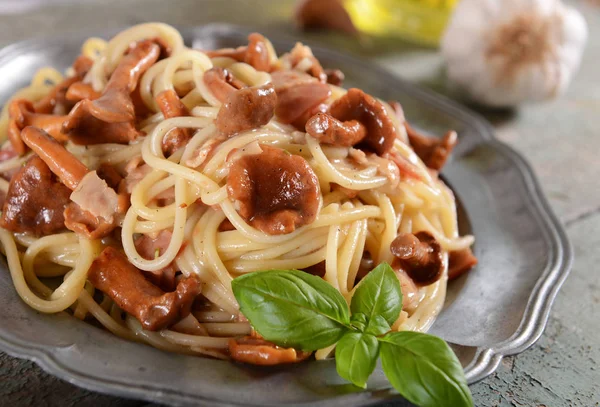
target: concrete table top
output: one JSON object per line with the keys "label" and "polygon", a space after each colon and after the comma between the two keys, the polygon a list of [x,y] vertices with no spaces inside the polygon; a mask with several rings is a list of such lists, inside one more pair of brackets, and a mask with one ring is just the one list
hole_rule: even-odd
{"label": "concrete table top", "polygon": [[[520,151],[532,164],[556,213],[565,225],[575,250],[575,262],[570,276],[559,293],[544,335],[535,345],[518,356],[505,358],[495,374],[471,387],[476,406],[530,406],[541,407],[582,406],[600,406],[600,254],[600,189],[597,184],[600,173],[600,69],[600,4],[597,0],[569,1],[582,11],[587,20],[590,33],[582,67],[566,95],[556,101],[522,107],[512,112],[482,112],[494,125],[498,137]],[[198,25],[210,22],[230,22],[256,27],[270,27],[299,36],[289,21],[293,0],[236,1],[234,6],[219,0],[85,0],[74,2],[63,0],[5,0],[0,3],[0,47],[19,40],[87,29],[103,30],[148,21],[159,21],[181,25]],[[0,353],[0,405],[95,406],[139,406],[147,403],[88,392],[47,374],[34,364]],[[452,92],[445,82],[440,56],[436,51],[388,40],[357,48],[340,37],[311,34],[308,38],[367,58],[410,80],[450,96]]]}

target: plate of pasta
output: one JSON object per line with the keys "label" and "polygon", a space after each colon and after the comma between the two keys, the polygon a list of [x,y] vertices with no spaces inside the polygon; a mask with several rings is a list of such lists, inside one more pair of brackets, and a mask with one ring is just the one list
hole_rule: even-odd
{"label": "plate of pasta", "polygon": [[[517,154],[494,139],[486,121],[442,97],[414,87],[376,67],[331,51],[222,24],[181,30],[164,24],[147,22],[110,35],[84,35],[14,44],[0,52],[0,72],[7,79],[1,84],[0,149],[0,243],[6,262],[0,275],[0,348],[34,360],[48,371],[84,387],[110,393],[174,404],[276,405],[281,403],[337,405],[369,403],[396,395],[389,382],[408,400],[429,405],[399,386],[392,362],[407,335],[433,333],[448,341],[448,368],[461,377],[454,387],[466,401],[467,385],[493,372],[503,356],[523,351],[541,335],[552,300],[570,268],[571,252],[567,238],[540,191],[530,168]],[[368,374],[342,363],[354,341],[363,341]],[[383,369],[374,367],[380,354]]]}

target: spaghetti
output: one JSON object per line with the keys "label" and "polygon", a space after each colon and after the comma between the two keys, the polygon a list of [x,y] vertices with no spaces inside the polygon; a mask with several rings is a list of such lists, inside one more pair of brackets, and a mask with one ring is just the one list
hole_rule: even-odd
{"label": "spaghetti", "polygon": [[[240,312],[230,287],[232,279],[244,273],[268,269],[298,269],[319,275],[350,300],[358,281],[375,265],[385,261],[395,266],[405,297],[403,310],[393,329],[427,331],[443,305],[449,272],[454,277],[471,267],[475,261],[469,249],[474,237],[458,235],[454,194],[436,175],[456,140],[451,132],[442,141],[419,135],[405,123],[399,108],[354,89],[339,88],[340,74],[324,70],[308,48],[300,44],[279,58],[266,38],[252,33],[247,47],[204,52],[186,47],[180,34],[169,25],[153,23],[132,27],[107,42],[93,37],[82,46],[82,55],[64,77],[50,67],[39,70],[28,87],[17,92],[5,106],[0,117],[0,134],[7,140],[0,151],[0,190],[5,198],[0,239],[18,295],[31,307],[46,314],[68,311],[81,320],[93,319],[116,335],[168,351],[228,358],[230,339],[250,334],[252,328]],[[439,258],[432,281],[419,282],[421,270],[426,256]],[[405,256],[407,235],[413,244],[428,253],[421,260]],[[51,184],[53,193],[29,190],[30,185],[42,188]],[[318,359],[330,356],[331,348],[316,352]],[[424,231],[435,245],[417,237]],[[65,192],[69,200],[58,200]]]}

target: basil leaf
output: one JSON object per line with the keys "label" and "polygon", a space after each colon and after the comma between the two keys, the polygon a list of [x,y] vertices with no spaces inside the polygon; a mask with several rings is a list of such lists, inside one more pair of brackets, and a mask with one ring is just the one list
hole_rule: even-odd
{"label": "basil leaf", "polygon": [[361,313],[356,313],[358,314],[352,314],[350,320],[350,322],[351,326],[355,328],[361,332],[364,332],[367,326],[367,319],[365,315]]}
{"label": "basil leaf", "polygon": [[232,280],[233,292],[240,306],[240,310],[258,332],[266,339],[284,347],[291,347],[308,351],[321,349],[336,343],[348,329],[350,322],[348,306],[345,299],[337,290],[320,278],[298,270],[272,270],[260,272],[249,273]]}
{"label": "basil leaf", "polygon": [[365,332],[371,334],[375,336],[383,335],[391,330],[391,325],[380,315],[376,315],[375,317],[369,320],[367,327]]}
{"label": "basil leaf", "polygon": [[373,371],[375,367],[379,354],[379,343],[375,337],[371,335],[357,332],[349,332],[344,335],[337,344],[335,355],[337,372],[343,378],[362,388],[366,388],[366,381]]}
{"label": "basil leaf", "polygon": [[399,281],[391,267],[386,263],[382,263],[366,275],[365,277],[359,284],[352,298],[350,306],[352,313],[364,313],[369,321],[374,319],[376,315],[381,315],[387,322],[391,326],[398,319],[402,306],[402,294]]}
{"label": "basil leaf", "polygon": [[447,406],[452,407],[473,406],[471,395],[460,362],[445,341],[435,336],[414,332],[393,332],[380,339],[381,345],[381,356],[383,370],[389,381],[400,394],[412,403],[424,407],[432,407]]}

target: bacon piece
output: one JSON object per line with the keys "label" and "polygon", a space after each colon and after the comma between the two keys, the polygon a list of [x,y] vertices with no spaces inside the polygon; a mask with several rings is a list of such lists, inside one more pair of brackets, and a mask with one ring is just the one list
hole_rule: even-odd
{"label": "bacon piece", "polygon": [[175,291],[166,293],[158,287],[147,280],[139,269],[130,264],[126,256],[114,248],[109,246],[104,249],[100,255],[92,264],[88,273],[88,278],[94,287],[108,295],[121,309],[138,319],[144,329],[154,331],[166,328],[189,315],[192,304],[196,296],[200,294],[201,289],[200,284],[195,277],[182,278],[178,283]]}
{"label": "bacon piece", "polygon": [[422,180],[422,176],[419,173],[415,165],[406,159],[406,158],[396,151],[393,150],[384,154],[383,157],[390,160],[394,162],[398,168],[401,175],[406,178],[410,178],[418,180]]}
{"label": "bacon piece", "polygon": [[60,141],[67,141],[67,136],[61,133],[61,128],[66,116],[37,113],[36,114],[32,103],[23,99],[18,99],[11,102],[8,109],[9,115],[8,137],[14,149],[19,155],[23,155],[27,150],[25,145],[21,138],[21,133],[24,128],[28,126],[33,126],[38,127],[46,131],[54,138]]}
{"label": "bacon piece", "polygon": [[233,162],[227,180],[227,190],[230,199],[238,205],[240,215],[253,226],[268,234],[275,235],[291,233],[297,228],[315,221],[320,201],[320,191],[317,177],[304,158],[300,156],[290,154],[278,148],[262,145],[262,154],[246,155]]}
{"label": "bacon piece", "polygon": [[[115,191],[98,178],[102,183],[98,193],[86,195],[85,191],[75,191],[70,195],[71,201],[64,212],[65,225],[68,229],[89,239],[99,239],[110,235],[113,230],[120,225],[125,214],[130,205],[129,196],[125,194],[116,195]],[[84,178],[82,185],[86,182]]]}
{"label": "bacon piece", "polygon": [[[181,101],[174,90],[169,89],[162,92],[156,96],[156,102],[165,119],[176,117],[189,116],[190,114],[186,106]],[[187,128],[177,128],[172,130],[163,138],[162,145],[163,150],[167,156],[172,154],[187,143],[191,137],[191,129]]]}
{"label": "bacon piece", "polygon": [[448,278],[451,280],[455,279],[472,269],[478,263],[477,259],[470,248],[466,248],[461,250],[449,252]]}
{"label": "bacon piece", "polygon": [[396,136],[396,131],[393,123],[387,113],[385,106],[376,99],[359,89],[351,88],[344,96],[333,102],[329,109],[329,114],[340,121],[344,122],[355,120],[361,123],[366,127],[367,133],[366,137],[359,143],[358,148],[364,149],[372,151],[381,156],[391,150]]}
{"label": "bacon piece", "polygon": [[10,183],[0,220],[0,226],[8,230],[18,233],[31,233],[37,236],[42,236],[52,234],[64,229],[64,221],[63,212],[69,201],[70,190],[58,181],[44,161],[35,155],[14,175]]}
{"label": "bacon piece", "polygon": [[147,175],[152,171],[152,167],[144,163],[144,162],[141,156],[137,156],[132,159],[126,164],[125,169],[125,178],[121,182],[118,189],[120,193],[125,193],[130,194],[135,186]]}
{"label": "bacon piece", "polygon": [[277,96],[271,83],[258,87],[244,88],[231,93],[219,110],[215,123],[216,127],[222,134],[230,136],[245,131],[261,127],[269,122],[273,116],[277,102]]}
{"label": "bacon piece", "polygon": [[441,139],[433,137],[426,136],[419,133],[408,124],[408,122],[404,122],[410,144],[417,155],[418,155],[428,168],[438,171],[444,166],[451,153],[458,141],[457,134],[453,131],[448,131]]}
{"label": "bacon piece", "polygon": [[286,88],[298,85],[309,83],[318,83],[317,79],[311,76],[306,73],[292,70],[279,70],[271,73],[271,79],[277,93],[278,92]]}
{"label": "bacon piece", "polygon": [[306,124],[310,118],[317,114],[322,113],[326,113],[329,107],[325,103],[321,103],[308,109],[292,122],[289,124],[293,125],[297,129],[305,129]]}
{"label": "bacon piece", "polygon": [[[18,156],[12,145],[10,141],[2,148],[0,148],[0,163]],[[10,170],[8,170],[0,174],[0,177],[6,180],[6,181],[10,181],[13,175],[21,168],[17,167]],[[2,206],[4,201],[0,202],[0,207]],[[4,195],[5,198],[5,194]]]}
{"label": "bacon piece", "polygon": [[245,337],[234,339],[230,339],[229,344],[229,351],[232,359],[238,362],[256,365],[268,366],[300,362],[308,358],[313,353],[301,351],[291,348],[283,348],[261,338],[257,338],[252,336],[245,336]]}
{"label": "bacon piece", "polygon": [[208,140],[199,148],[194,151],[189,158],[185,161],[185,165],[191,168],[196,168],[201,166],[201,165],[212,157],[216,149],[222,142],[226,140],[226,136],[221,135],[221,136],[214,137]]}
{"label": "bacon piece", "polygon": [[114,221],[114,215],[119,212],[120,200],[115,190],[107,185],[107,183],[97,175],[96,171],[91,171],[85,175],[74,190],[70,197],[72,201],[80,206],[84,211],[88,211],[94,216],[101,218],[107,222],[112,224]]}
{"label": "bacon piece", "polygon": [[[306,117],[305,113],[320,105],[331,95],[331,91],[328,85],[320,82],[314,78],[306,74],[292,71],[281,71],[272,73],[273,84],[278,97],[278,101],[275,113],[282,123],[292,123],[300,130],[304,130],[304,126],[309,117]],[[305,120],[298,120],[304,115]]]}
{"label": "bacon piece", "polygon": [[89,172],[82,180],[75,191],[70,195],[71,202],[64,211],[65,225],[68,229],[89,239],[98,239],[108,236],[120,223],[130,204],[129,195],[122,193],[117,195],[113,187],[119,184],[120,177],[113,168],[102,165],[97,172]]}
{"label": "bacon piece", "polygon": [[14,147],[10,143],[5,146],[7,147],[0,148],[0,163],[10,159],[18,156],[18,155],[14,149]]}
{"label": "bacon piece", "polygon": [[[124,213],[128,206],[129,201],[123,197],[118,196],[114,189],[110,188],[104,180],[99,177],[95,171],[91,171],[60,144],[40,129],[33,127],[26,127],[22,133],[23,141],[47,164],[53,173],[57,175],[66,186],[74,191],[70,195],[71,204],[65,210],[65,223],[67,228],[90,238],[96,238],[105,236],[113,230],[116,225],[115,215]],[[106,169],[102,170],[106,173]]]}
{"label": "bacon piece", "polygon": [[68,229],[91,240],[100,239],[109,235],[115,228],[114,222],[109,222],[102,218],[95,216],[88,211],[82,209],[78,204],[73,202],[69,203],[64,211],[64,223],[67,229]]}

